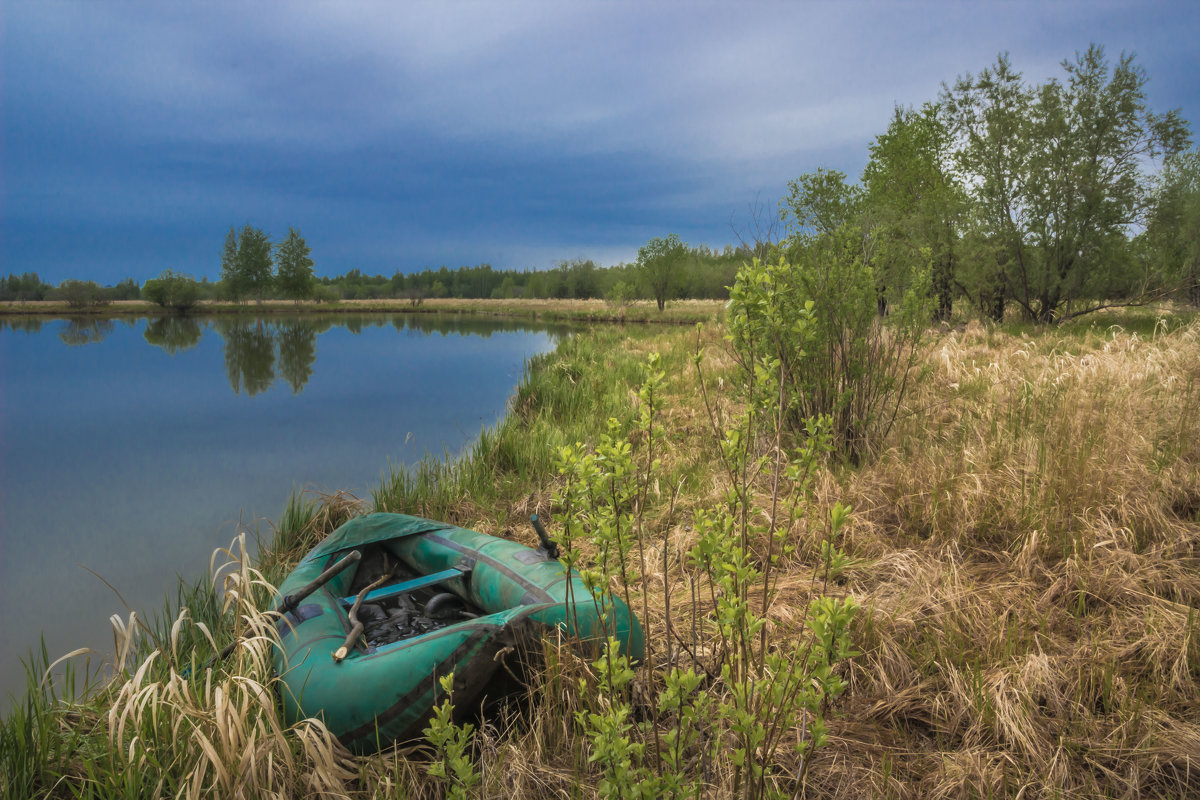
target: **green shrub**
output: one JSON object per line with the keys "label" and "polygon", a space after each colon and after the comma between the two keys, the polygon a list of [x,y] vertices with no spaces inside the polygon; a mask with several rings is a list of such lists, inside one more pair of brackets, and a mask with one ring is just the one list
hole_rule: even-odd
{"label": "green shrub", "polygon": [[56,299],[64,300],[71,308],[84,308],[109,304],[109,298],[103,289],[94,281],[67,280],[62,282],[54,293]]}
{"label": "green shrub", "polygon": [[142,291],[143,299],[165,308],[171,308],[183,312],[193,307],[199,299],[200,285],[188,275],[174,272],[168,269],[157,278],[146,281]]}
{"label": "green shrub", "polygon": [[627,305],[636,298],[636,289],[630,284],[622,280],[619,280],[611,286],[606,294],[606,299],[608,303],[619,307],[623,307]]}
{"label": "green shrub", "polygon": [[312,293],[312,299],[318,303],[333,304],[341,301],[341,295],[337,290],[330,286],[322,284],[318,284],[314,286]]}
{"label": "green shrub", "polygon": [[807,419],[829,417],[835,448],[856,464],[889,432],[903,395],[911,384],[918,353],[931,313],[928,270],[918,272],[901,292],[890,316],[881,315],[876,276],[864,253],[863,238],[854,225],[845,225],[794,248],[795,262],[782,258],[774,265],[755,260],[741,269],[732,288],[728,319],[733,348],[751,387],[765,384],[754,375],[766,368],[779,377],[781,399],[785,405],[784,425],[794,432],[804,432]]}

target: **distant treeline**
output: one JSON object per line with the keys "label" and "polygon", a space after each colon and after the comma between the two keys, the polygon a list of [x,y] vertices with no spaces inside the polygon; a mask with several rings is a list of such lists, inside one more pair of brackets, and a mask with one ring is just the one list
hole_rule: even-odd
{"label": "distant treeline", "polygon": [[12,274],[0,279],[0,302],[22,302],[48,300],[67,302],[80,302],[84,305],[97,305],[120,300],[135,300],[141,298],[141,286],[130,277],[112,286],[102,286],[91,281],[66,280],[57,286],[43,282],[36,272],[26,272],[19,275]]}
{"label": "distant treeline", "polygon": [[[588,258],[559,261],[552,269],[514,271],[498,270],[487,264],[469,267],[429,269],[407,274],[396,272],[390,277],[364,274],[357,269],[333,278],[319,278],[318,282],[333,289],[345,299],[412,297],[579,299],[649,299],[655,296],[643,269],[634,263],[603,267]],[[750,257],[748,249],[729,245],[719,252],[704,246],[689,248],[669,299],[726,299],[738,268]]]}
{"label": "distant treeline", "polygon": [[[656,296],[644,269],[635,263],[603,267],[588,259],[561,260],[551,269],[513,271],[496,269],[489,265],[429,268],[413,273],[367,274],[356,268],[338,276],[315,276],[310,297],[324,301],[392,298],[407,299],[417,302],[425,298],[542,298],[607,299],[619,302]],[[688,248],[666,299],[726,299],[738,268],[751,257],[748,248],[729,245],[719,252],[703,245]],[[130,277],[111,287],[88,281],[68,280],[57,286],[43,282],[33,271],[0,279],[0,301],[27,301],[54,300],[85,306],[117,301],[143,299],[142,286]],[[237,300],[248,295],[231,286],[228,280],[213,281],[203,278],[193,282],[197,300]],[[290,296],[278,285],[268,282],[262,292],[264,299]]]}

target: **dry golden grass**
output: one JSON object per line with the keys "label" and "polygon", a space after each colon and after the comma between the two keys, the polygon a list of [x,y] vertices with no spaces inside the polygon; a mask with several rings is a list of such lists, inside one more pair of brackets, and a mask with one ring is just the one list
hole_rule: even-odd
{"label": "dry golden grass", "polygon": [[[975,324],[940,337],[928,352],[928,370],[880,458],[860,469],[825,472],[808,519],[822,520],[837,499],[857,510],[844,544],[856,560],[830,592],[852,594],[864,608],[855,631],[861,654],[846,669],[852,688],[837,704],[832,745],[817,754],[805,791],[812,797],[1176,797],[1200,794],[1200,551],[1200,324],[1148,338],[1116,328],[1086,335],[1047,330],[1034,336],[1010,335]],[[681,555],[693,544],[690,510],[715,503],[727,485],[715,462],[715,444],[694,371],[672,372],[661,419],[659,500],[644,572],[653,648],[680,656],[664,639],[666,595],[675,615],[691,602]],[[789,563],[770,617],[774,636],[796,636],[805,603],[820,589],[814,556],[823,528],[800,521],[793,531],[800,552]],[[719,417],[736,409],[731,364],[715,330],[704,335],[705,369]],[[675,334],[628,346],[634,358],[644,349],[663,349],[681,363],[696,344],[694,335]],[[528,500],[480,522],[496,532],[522,531]],[[521,772],[539,773],[547,756],[525,742],[507,757],[522,756]],[[679,479],[688,485],[667,518]],[[549,488],[542,489],[537,510],[544,512]],[[719,779],[710,786],[712,796],[723,796]]]}
{"label": "dry golden grass", "polygon": [[[1200,652],[1195,637],[1200,594],[1200,524],[1194,500],[1200,490],[1200,325],[1147,339],[1118,329],[1076,338],[1051,331],[1032,339],[989,331],[977,325],[945,336],[930,352],[931,371],[890,448],[875,464],[827,484],[824,490],[858,509],[848,546],[869,565],[851,572],[846,587],[870,612],[855,662],[842,750],[847,770],[824,785],[897,796],[1176,797],[1200,793],[1200,690],[1197,686]],[[868,752],[888,753],[894,783],[883,793],[874,759],[860,760],[853,753],[865,746]]]}
{"label": "dry golden grass", "polygon": [[[830,709],[831,742],[816,753],[801,794],[808,797],[971,798],[1200,797],[1200,323],[1148,337],[1116,328],[1087,333],[1008,334],[973,324],[941,336],[927,352],[927,371],[879,458],[855,471],[837,466],[820,473],[807,515],[790,529],[797,553],[785,560],[775,603],[767,612],[772,637],[783,642],[800,635],[806,602],[821,590],[854,597],[862,607],[853,632],[859,655],[843,667],[850,688]],[[152,664],[131,669],[105,720],[113,758],[132,771],[170,761],[171,795],[266,796],[433,797],[438,791],[406,750],[353,760],[314,722],[287,729],[272,700],[268,636],[259,616],[243,603],[240,627],[252,636],[237,650],[235,668],[197,683],[175,673],[151,680]],[[642,584],[632,604],[649,606],[646,622],[657,665],[690,658],[665,636],[669,596],[672,626],[689,626],[693,597],[684,553],[693,544],[692,511],[718,502],[726,486],[699,379],[688,358],[698,342],[705,347],[704,382],[719,419],[737,411],[736,376],[717,326],[702,333],[671,329],[652,339],[630,338],[590,370],[660,350],[669,369],[655,453],[663,462],[653,486]],[[532,713],[518,722],[492,719],[475,737],[483,797],[595,797],[597,777],[571,713],[583,707],[578,682],[590,668],[562,648],[550,647],[554,668]],[[464,495],[455,522],[531,542],[528,513],[551,514],[553,478],[511,493],[486,509]],[[818,549],[829,507],[839,499],[856,509],[843,543],[853,560],[827,588],[818,578]],[[356,509],[355,500],[341,496],[323,505],[294,545],[300,553]],[[730,797],[729,773],[718,764],[700,764],[707,797]],[[242,603],[258,575],[238,560],[225,596]],[[798,765],[781,757],[780,773],[791,774]]]}
{"label": "dry golden grass", "polygon": [[[168,653],[156,649],[116,684],[105,722],[116,774],[136,773],[150,794],[192,798],[210,797],[233,798],[344,796],[347,782],[356,775],[356,763],[318,720],[306,720],[289,727],[282,724],[275,696],[272,651],[276,639],[271,617],[260,612],[252,598],[256,588],[265,585],[261,575],[250,566],[244,533],[225,554],[230,558],[218,571],[227,610],[238,619],[240,642],[226,663],[203,671],[203,679],[193,678],[182,665],[177,643],[182,627],[191,623],[184,608],[172,627]],[[156,669],[158,659],[171,660],[168,670]],[[128,627],[129,637],[137,628]]]}
{"label": "dry golden grass", "polygon": [[[1082,334],[1057,331],[1015,336],[974,324],[941,337],[928,352],[928,372],[880,458],[859,470],[826,472],[808,520],[821,520],[836,499],[851,504],[857,512],[844,544],[856,560],[831,592],[852,594],[864,608],[855,632],[861,655],[848,666],[851,689],[839,702],[833,745],[818,753],[805,791],[813,797],[1179,797],[1200,795],[1200,416],[1200,324],[1147,337],[1115,328]],[[676,614],[690,603],[680,554],[691,546],[690,509],[714,503],[726,485],[714,463],[715,446],[694,373],[673,374],[664,403],[659,525],[673,496],[672,475],[689,481],[665,530],[666,570],[657,541],[646,552],[651,633],[662,637],[666,593]],[[814,560],[822,526],[800,522],[794,532],[800,555],[791,561],[770,616],[776,637],[797,631],[799,612],[818,589]],[[730,365],[715,333],[708,333],[705,368],[719,410],[734,411]],[[694,341],[673,335],[649,346],[688,352]],[[665,639],[652,641],[658,653],[670,652]]]}

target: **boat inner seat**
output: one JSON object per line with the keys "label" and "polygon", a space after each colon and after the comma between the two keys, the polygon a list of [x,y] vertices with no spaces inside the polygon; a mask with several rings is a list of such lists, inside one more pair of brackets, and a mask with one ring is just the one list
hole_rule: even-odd
{"label": "boat inner seat", "polygon": [[[471,571],[470,567],[454,567],[449,569],[383,587],[370,592],[363,598],[364,602],[374,602],[387,599],[422,588],[435,585],[467,574]],[[342,607],[349,608],[359,599],[357,594],[339,599]]]}

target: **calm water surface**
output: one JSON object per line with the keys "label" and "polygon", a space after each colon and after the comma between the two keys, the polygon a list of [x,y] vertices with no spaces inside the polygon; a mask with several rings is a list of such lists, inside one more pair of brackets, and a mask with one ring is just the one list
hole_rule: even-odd
{"label": "calm water surface", "polygon": [[261,518],[276,520],[293,489],[350,490],[365,498],[391,464],[412,463],[426,453],[455,453],[500,417],[529,357],[553,348],[563,328],[395,315],[329,317],[83,321],[0,321],[0,353],[0,709],[25,680],[21,661],[43,634],[51,659],[82,646],[111,650],[110,614],[128,615],[123,603],[89,569],[102,576],[139,612],[159,610],[181,574],[191,580],[206,574],[213,549],[228,545],[240,527]]}

